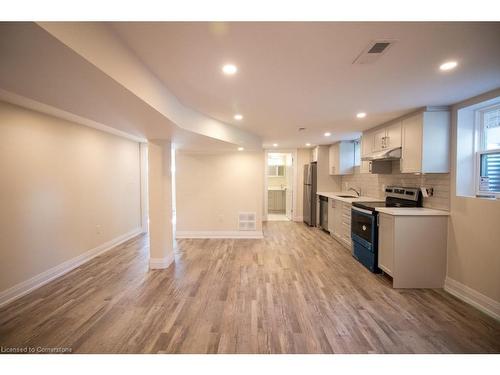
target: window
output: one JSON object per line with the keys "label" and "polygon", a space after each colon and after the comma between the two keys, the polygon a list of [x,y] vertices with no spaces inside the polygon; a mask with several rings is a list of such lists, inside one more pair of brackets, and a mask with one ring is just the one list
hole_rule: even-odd
{"label": "window", "polygon": [[284,177],[285,175],[285,166],[283,165],[269,165],[268,168],[268,176],[271,177]]}
{"label": "window", "polygon": [[493,196],[500,197],[500,105],[495,105],[478,111],[477,115],[478,127],[477,133],[478,135],[476,173],[477,182],[476,183],[476,193],[480,196]]}

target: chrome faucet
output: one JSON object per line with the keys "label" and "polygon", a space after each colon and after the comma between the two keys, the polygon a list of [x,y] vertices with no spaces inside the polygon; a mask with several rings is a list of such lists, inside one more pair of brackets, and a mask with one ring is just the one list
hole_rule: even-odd
{"label": "chrome faucet", "polygon": [[356,193],[358,197],[360,197],[361,191],[361,189],[359,189],[359,191],[352,187],[351,186],[348,190],[348,191],[352,190]]}

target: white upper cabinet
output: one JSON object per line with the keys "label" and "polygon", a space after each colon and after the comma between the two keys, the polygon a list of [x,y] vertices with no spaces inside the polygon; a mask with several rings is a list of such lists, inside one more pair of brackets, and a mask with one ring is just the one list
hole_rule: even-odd
{"label": "white upper cabinet", "polygon": [[[449,173],[450,165],[450,112],[442,110],[432,110],[428,107],[427,110],[386,126],[363,132],[361,143],[361,157],[377,151],[401,147],[401,154],[400,167],[401,173]],[[372,162],[362,160],[359,173],[387,173],[385,172],[375,172],[372,167]]]}
{"label": "white upper cabinet", "polygon": [[401,121],[383,128],[378,129],[373,132],[373,145],[372,152],[380,151],[384,149],[390,148],[401,147]]}
{"label": "white upper cabinet", "polygon": [[[373,133],[369,132],[364,132],[361,139],[361,157],[365,156],[372,152],[373,146]],[[361,160],[360,169],[360,173],[370,173],[371,171],[371,161],[365,161]]]}
{"label": "white upper cabinet", "polygon": [[405,119],[402,122],[402,154],[400,162],[401,173],[448,173],[450,168],[450,115],[448,111],[426,111]]}
{"label": "white upper cabinet", "polygon": [[384,145],[386,134],[386,130],[384,127],[383,129],[379,129],[373,132],[373,137],[372,135],[373,142],[372,151],[370,152],[382,151],[380,150],[384,149]]}
{"label": "white upper cabinet", "polygon": [[385,148],[392,148],[401,147],[402,145],[402,124],[403,123],[399,122],[394,124],[387,127],[386,129],[386,133],[384,142]]}
{"label": "white upper cabinet", "polygon": [[329,151],[329,175],[341,175],[352,174],[353,172],[355,160],[355,146],[354,142],[350,141],[342,141],[337,143],[330,146]]}
{"label": "white upper cabinet", "polygon": [[311,152],[311,161],[313,162],[317,162],[318,160],[318,146],[316,147],[314,147]]}

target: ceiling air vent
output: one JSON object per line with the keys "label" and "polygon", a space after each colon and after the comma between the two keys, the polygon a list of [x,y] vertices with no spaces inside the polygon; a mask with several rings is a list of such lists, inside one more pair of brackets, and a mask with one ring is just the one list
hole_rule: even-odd
{"label": "ceiling air vent", "polygon": [[376,41],[372,41],[358,56],[353,62],[353,64],[369,64],[374,62],[380,58],[383,54],[387,52],[392,45],[397,41],[393,40],[378,40]]}

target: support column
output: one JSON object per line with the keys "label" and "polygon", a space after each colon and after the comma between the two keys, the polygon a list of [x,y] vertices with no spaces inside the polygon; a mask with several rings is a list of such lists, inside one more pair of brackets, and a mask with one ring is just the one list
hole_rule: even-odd
{"label": "support column", "polygon": [[148,169],[149,211],[150,265],[150,269],[161,269],[166,268],[174,261],[173,248],[172,207],[171,170],[171,142],[163,140],[148,140]]}

